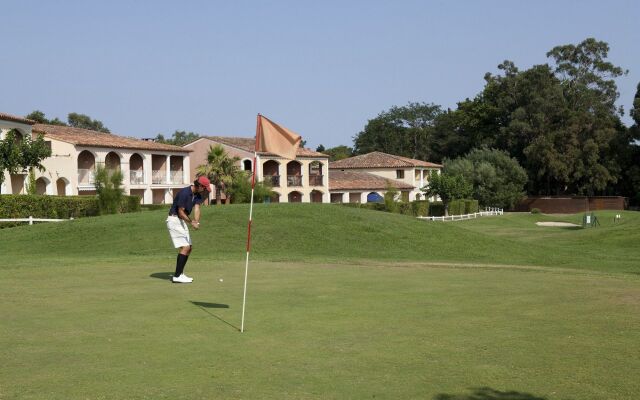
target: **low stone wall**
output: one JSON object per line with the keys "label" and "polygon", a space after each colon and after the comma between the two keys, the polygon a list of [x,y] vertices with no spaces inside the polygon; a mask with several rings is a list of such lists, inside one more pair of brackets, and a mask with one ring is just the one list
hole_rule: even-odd
{"label": "low stone wall", "polygon": [[581,196],[530,196],[520,201],[514,209],[514,211],[527,212],[535,208],[539,209],[542,213],[553,214],[557,213],[568,214],[590,211],[605,210],[623,210],[628,208],[628,199],[620,196],[595,196],[591,197]]}

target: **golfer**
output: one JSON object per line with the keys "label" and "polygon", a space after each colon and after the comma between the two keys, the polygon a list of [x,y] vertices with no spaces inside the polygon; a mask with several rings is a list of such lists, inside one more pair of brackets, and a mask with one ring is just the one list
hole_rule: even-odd
{"label": "golfer", "polygon": [[[193,278],[189,277],[183,273],[189,256],[192,250],[192,245],[188,225],[191,225],[196,231],[199,227],[200,213],[200,206],[208,196],[210,189],[210,182],[208,178],[204,176],[200,176],[195,180],[193,184],[180,190],[175,197],[173,203],[166,221],[170,236],[173,242],[174,247],[179,249],[179,253],[177,257],[175,273],[171,279],[173,283],[189,283],[193,282]],[[193,219],[189,216],[193,209],[194,215]]]}

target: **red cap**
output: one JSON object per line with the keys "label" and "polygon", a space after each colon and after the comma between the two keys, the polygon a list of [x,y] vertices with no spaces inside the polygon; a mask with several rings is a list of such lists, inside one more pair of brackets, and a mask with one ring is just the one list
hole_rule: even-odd
{"label": "red cap", "polygon": [[209,192],[210,192],[210,180],[205,176],[200,176],[196,180],[199,185],[203,187]]}

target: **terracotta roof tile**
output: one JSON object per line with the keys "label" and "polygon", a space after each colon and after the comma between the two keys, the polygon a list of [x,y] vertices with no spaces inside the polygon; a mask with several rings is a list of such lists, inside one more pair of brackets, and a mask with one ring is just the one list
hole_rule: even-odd
{"label": "terracotta roof tile", "polygon": [[18,116],[13,115],[0,112],[0,120],[10,121],[15,122],[17,122],[25,124],[32,125],[36,124],[36,121],[35,121]]}
{"label": "terracotta roof tile", "polygon": [[32,130],[37,133],[42,133],[48,137],[77,145],[86,146],[109,148],[132,149],[158,151],[187,152],[192,151],[182,147],[166,144],[120,136],[113,134],[66,126],[62,126],[42,124],[35,124]]}
{"label": "terracotta roof tile", "polygon": [[441,168],[442,165],[420,160],[407,158],[401,156],[393,155],[381,152],[373,152],[362,155],[356,156],[333,162],[331,162],[329,168],[347,169],[378,168],[397,168],[420,167]]}
{"label": "terracotta roof tile", "polygon": [[384,190],[390,186],[400,190],[405,189],[410,190],[415,188],[411,185],[403,182],[385,178],[367,172],[332,170],[329,173],[329,187],[331,191],[340,190]]}
{"label": "terracotta roof tile", "polygon": [[[204,136],[204,137],[217,142],[223,144],[241,149],[249,152],[253,152],[255,148],[255,138],[239,137],[208,136]],[[329,156],[325,154],[313,151],[307,148],[299,147],[296,153],[298,157],[317,157],[328,158]],[[276,156],[276,155],[263,152],[259,152],[259,154],[264,155],[269,155]]]}

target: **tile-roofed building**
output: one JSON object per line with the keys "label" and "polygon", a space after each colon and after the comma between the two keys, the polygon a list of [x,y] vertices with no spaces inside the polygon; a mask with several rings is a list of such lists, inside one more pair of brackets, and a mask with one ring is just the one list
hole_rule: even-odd
{"label": "tile-roofed building", "polygon": [[15,122],[29,125],[33,125],[37,123],[35,121],[18,116],[17,116],[10,114],[0,112],[0,120],[4,121]]}
{"label": "tile-roofed building", "polygon": [[342,190],[385,190],[390,187],[400,190],[409,190],[414,189],[412,185],[397,180],[385,178],[366,172],[355,171],[335,170],[336,169],[330,171],[329,184],[331,191]]}
{"label": "tile-roofed building", "polygon": [[331,202],[364,202],[369,201],[373,198],[381,199],[388,188],[392,187],[400,191],[403,201],[411,201],[422,198],[421,188],[427,184],[429,173],[439,173],[442,165],[420,160],[379,152],[369,153],[333,162],[329,164]]}
{"label": "tile-roofed building", "polygon": [[348,158],[336,161],[330,163],[330,168],[343,169],[355,169],[378,168],[407,168],[414,167],[437,168],[442,168],[442,165],[420,160],[408,158],[376,151],[369,153]]}
{"label": "tile-roofed building", "polygon": [[[264,152],[257,152],[257,168],[256,179],[270,182],[276,195],[270,200],[274,202],[329,202],[328,163],[328,155],[303,148],[298,148],[296,160],[288,160],[277,155]],[[255,142],[255,138],[243,137],[205,136],[185,145],[185,148],[193,150],[191,154],[191,178],[195,179],[197,167],[206,163],[207,155],[210,146],[221,145],[230,156],[239,158],[240,167],[245,170],[252,171]],[[220,198],[224,198],[224,193],[220,193]]]}
{"label": "tile-roofed building", "polygon": [[[125,194],[138,195],[144,204],[154,203],[159,204],[171,202],[176,191],[189,184],[189,150],[182,147],[148,141],[73,127],[43,124],[6,114],[0,112],[0,139],[4,139],[9,131],[15,131],[18,138],[28,136],[43,135],[46,143],[51,149],[51,156],[43,160],[44,171],[36,171],[36,193],[54,195],[95,195],[95,170],[100,164],[109,170],[120,170],[123,174],[123,189]],[[26,171],[18,174],[6,174],[4,182],[0,188],[0,193],[24,194],[27,190]]]}
{"label": "tile-roofed building", "polygon": [[114,134],[101,132],[80,128],[65,126],[42,124],[37,123],[33,127],[33,132],[43,134],[47,137],[55,139],[76,145],[106,148],[129,149],[169,151],[187,153],[190,151],[183,147],[121,136]]}
{"label": "tile-roofed building", "polygon": [[[208,136],[203,137],[207,138],[225,145],[232,146],[246,151],[253,152],[255,148],[255,138],[239,137]],[[299,147],[296,154],[299,157],[329,157],[326,155],[307,148]],[[258,154],[275,157],[279,156],[265,152],[258,152]]]}

